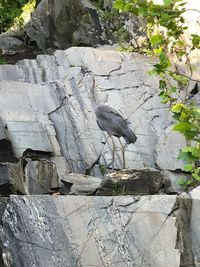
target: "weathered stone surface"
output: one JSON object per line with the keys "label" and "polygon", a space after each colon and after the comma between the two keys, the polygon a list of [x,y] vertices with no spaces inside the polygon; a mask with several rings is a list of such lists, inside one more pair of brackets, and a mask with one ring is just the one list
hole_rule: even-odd
{"label": "weathered stone surface", "polygon": [[28,159],[23,159],[16,163],[12,163],[8,162],[6,163],[0,164],[0,194],[4,196],[8,196],[10,194],[17,193],[28,194],[28,195],[49,193],[56,189],[60,186],[59,182],[59,178],[55,164],[45,159],[40,161],[34,160],[32,162],[30,158]]}
{"label": "weathered stone surface", "polygon": [[9,33],[0,34],[0,48],[5,51],[3,52],[10,51],[8,52],[13,51],[22,50],[24,48],[24,44],[22,40],[21,40],[16,36],[14,36],[14,33],[10,32],[11,33],[7,32]]}
{"label": "weathered stone surface", "polygon": [[192,199],[192,206],[190,218],[191,218],[190,223],[191,221],[192,240],[192,244],[193,252],[195,260],[195,266],[200,266],[200,226],[200,222],[199,224],[200,218],[200,212],[199,208],[200,204],[200,186],[191,191],[190,194],[190,195]]}
{"label": "weathered stone surface", "polygon": [[[63,187],[68,187],[71,182],[71,184],[70,189],[68,193],[72,194],[81,195],[93,195],[97,189],[100,185],[103,179],[95,177],[76,173],[70,173],[63,179],[62,178],[62,182],[64,183],[64,185]],[[64,192],[64,188],[61,187],[60,193]],[[65,185],[65,183],[68,183],[68,185]]]}
{"label": "weathered stone surface", "polygon": [[0,117],[0,141],[6,139],[5,126],[4,126],[2,121]]}
{"label": "weathered stone surface", "polygon": [[49,48],[54,48],[65,49],[73,45],[84,46],[91,46],[96,47],[97,45],[121,43],[128,42],[136,47],[139,46],[139,38],[145,34],[140,28],[142,24],[142,21],[130,14],[122,14],[116,10],[112,10],[112,1],[104,4],[100,1],[64,0],[54,1],[42,0],[33,13],[30,21],[25,27],[25,32],[30,39],[30,43],[35,42],[40,49],[45,50]]}
{"label": "weathered stone surface", "polygon": [[[181,266],[182,256],[186,253],[184,245],[177,247],[177,239],[187,242],[183,237],[189,230],[189,226],[185,225],[185,230],[181,231],[179,215],[174,214],[174,205],[176,208],[176,214],[184,214],[184,207],[177,206],[176,201],[176,196],[148,196],[136,198],[132,196],[114,197],[87,197],[65,196],[61,197],[41,196],[11,196],[6,208],[1,217],[0,238],[0,244],[3,254],[4,263],[10,264],[19,267],[25,266],[30,267],[34,265],[41,267],[47,266],[51,267],[100,266],[126,267],[129,266],[154,266],[158,267],[169,266],[177,267]],[[186,266],[193,266],[192,258],[191,260]]]}
{"label": "weathered stone surface", "polygon": [[19,161],[19,163],[6,163],[0,164],[0,195],[3,196],[8,196],[9,194],[18,193],[25,193],[24,180],[23,170],[22,166]]}
{"label": "weathered stone surface", "polygon": [[8,183],[7,171],[7,167],[3,164],[0,164],[0,185],[2,185]]}
{"label": "weathered stone surface", "polygon": [[[0,102],[1,102],[0,113],[2,116],[3,125],[6,125],[7,136],[10,141],[4,140],[0,140],[1,145],[0,154],[2,163],[6,161],[11,162],[15,162],[17,157],[21,157],[30,150],[39,152],[39,158],[41,158],[41,154],[53,155],[53,159],[58,163],[59,174],[61,174],[61,166],[63,170],[64,159],[61,155],[60,151],[60,147],[56,138],[56,132],[51,122],[48,117],[48,112],[49,112],[57,108],[57,103],[53,103],[51,95],[45,95],[45,89],[42,85],[39,89],[36,85],[9,82],[1,82],[0,89],[2,96]],[[45,100],[49,97],[50,102],[46,105]],[[60,160],[56,160],[57,156]],[[46,176],[46,174],[40,175],[42,176]],[[63,178],[60,175],[60,180]],[[5,142],[4,146],[2,142]],[[66,163],[66,169],[68,168]]]}
{"label": "weathered stone surface", "polygon": [[161,189],[162,187],[163,177],[160,171],[152,169],[142,169],[140,170],[122,170],[110,173],[103,179],[102,183],[98,189],[96,195],[132,195],[134,194],[139,195],[153,194],[158,193]]}
{"label": "weathered stone surface", "polygon": [[[7,122],[7,128],[9,133],[9,137],[12,141],[13,146],[15,150],[16,156],[20,157],[23,153],[24,152],[24,148],[35,150],[37,151],[52,152],[52,148],[48,138],[47,133],[43,127],[43,125],[38,122],[34,121],[24,121],[20,120],[22,121],[15,121]],[[25,106],[25,102],[24,100],[24,104]],[[34,134],[34,139],[33,137]]]}
{"label": "weathered stone surface", "polygon": [[9,140],[3,139],[1,140],[0,141],[0,162],[13,162],[13,163],[18,161],[18,160],[14,155],[12,144]]}
{"label": "weathered stone surface", "polygon": [[0,162],[16,162],[17,160],[15,156],[14,158],[13,147],[12,149],[12,144],[7,138],[7,131],[5,126],[3,122],[0,117]]}
{"label": "weathered stone surface", "polygon": [[18,80],[20,79],[20,75],[18,71],[18,67],[15,65],[2,65],[1,63],[0,68],[0,80]]}
{"label": "weathered stone surface", "polygon": [[42,0],[38,5],[35,11],[33,12],[31,20],[26,26],[25,29],[26,34],[30,37],[31,41],[35,41],[40,49],[44,50],[50,47],[65,48],[69,47],[73,41],[72,36],[73,32],[77,29],[79,20],[83,14],[83,9],[80,1],[76,0],[64,0],[56,1],[54,0],[50,1]]}
{"label": "weathered stone surface", "polygon": [[7,170],[9,185],[10,183],[12,191],[11,193],[14,194],[18,192],[25,193],[25,186],[24,173],[22,163],[20,160],[18,163],[7,163]]}
{"label": "weathered stone surface", "polygon": [[170,125],[160,137],[156,148],[156,149],[158,157],[157,158],[157,164],[161,169],[172,170],[180,169],[184,166],[184,162],[177,159],[177,157],[180,151],[180,149],[186,146],[186,142],[184,138],[180,133],[173,131],[172,130]]}
{"label": "weathered stone surface", "polygon": [[[78,47],[74,47],[63,51],[57,51],[52,56],[42,55],[38,56],[36,60],[22,60],[11,69],[6,65],[0,65],[0,91],[0,115],[2,119],[3,125],[7,125],[9,138],[13,146],[14,155],[19,157],[28,149],[42,151],[51,155],[56,165],[60,181],[68,172],[73,172],[85,174],[88,169],[94,174],[93,168],[109,168],[112,161],[112,142],[105,132],[101,131],[96,123],[96,119],[89,96],[89,92],[92,82],[89,78],[84,77],[82,69],[86,68],[94,72],[96,84],[95,90],[98,103],[109,105],[122,113],[125,118],[132,122],[131,126],[138,138],[134,145],[129,145],[125,153],[126,161],[126,168],[139,169],[146,167],[154,168],[158,166],[163,169],[172,170],[181,169],[182,163],[176,160],[179,148],[184,146],[179,136],[170,133],[169,128],[172,120],[166,106],[160,103],[158,93],[158,80],[146,74],[151,67],[147,57],[133,53],[122,53],[109,49],[98,49]],[[114,168],[122,169],[122,154],[120,142],[114,137],[116,146]]]}
{"label": "weathered stone surface", "polygon": [[25,172],[24,183],[26,186],[26,193],[31,195],[38,194],[50,193],[50,189],[54,189],[59,187],[59,180],[55,164],[46,160],[43,160],[39,161],[28,161],[24,171]]}
{"label": "weathered stone surface", "polygon": [[167,193],[176,193],[183,192],[184,190],[182,186],[180,185],[179,180],[180,180],[184,178],[185,180],[186,176],[186,175],[180,172],[179,173],[172,171],[165,170],[161,172],[163,176],[163,184],[165,189],[163,190]]}

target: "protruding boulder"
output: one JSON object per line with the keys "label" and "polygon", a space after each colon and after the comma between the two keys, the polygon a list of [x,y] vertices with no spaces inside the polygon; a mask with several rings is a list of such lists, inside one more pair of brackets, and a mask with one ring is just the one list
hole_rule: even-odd
{"label": "protruding boulder", "polygon": [[102,196],[111,195],[135,195],[133,194],[140,195],[153,194],[158,193],[160,189],[161,191],[162,185],[163,177],[160,171],[153,169],[137,169],[139,170],[133,169],[125,169],[120,171],[112,172],[109,174],[103,179],[102,183],[98,189],[96,195],[104,195]]}
{"label": "protruding boulder", "polygon": [[63,194],[67,194],[86,195],[94,195],[97,189],[100,185],[103,179],[87,175],[84,175],[76,173],[71,173],[68,175],[63,179],[62,178],[63,185],[60,190],[61,193]]}
{"label": "protruding boulder", "polygon": [[59,178],[57,172],[56,165],[52,162],[45,160],[36,161],[38,160],[34,161],[28,161],[25,168],[24,173],[25,171],[25,182],[27,194],[39,194],[50,193],[52,188],[53,189],[57,189],[59,186]]}

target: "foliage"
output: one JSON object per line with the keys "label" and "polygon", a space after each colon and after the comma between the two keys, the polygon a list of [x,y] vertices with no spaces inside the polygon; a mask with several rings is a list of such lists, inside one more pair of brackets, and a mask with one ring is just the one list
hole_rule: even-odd
{"label": "foliage", "polygon": [[105,165],[99,164],[99,169],[103,177],[105,174],[107,169]]}
{"label": "foliage", "polygon": [[100,9],[103,9],[104,7],[104,0],[90,0],[94,5],[95,6]]}
{"label": "foliage", "polygon": [[36,0],[28,0],[30,1],[21,8],[22,12],[20,16],[15,18],[13,22],[12,28],[17,29],[22,29],[25,24],[26,23],[30,20],[30,16],[32,12],[33,12],[36,5]]}
{"label": "foliage", "polygon": [[6,64],[7,62],[5,58],[0,56],[0,66],[2,64]]}
{"label": "foliage", "polygon": [[101,19],[104,25],[106,34],[108,35],[108,40],[110,36],[112,40],[113,38],[115,43],[117,40],[120,44],[130,41],[130,34],[125,24],[125,21],[119,13],[119,11],[115,9],[111,9],[108,7],[103,11],[101,15]]}
{"label": "foliage", "polygon": [[[184,166],[183,170],[191,175],[190,179],[185,181],[181,180],[180,183],[186,188],[200,184],[200,169],[199,165],[200,155],[200,110],[194,101],[192,101],[188,90],[189,83],[193,73],[193,67],[190,61],[190,55],[193,50],[200,49],[200,36],[197,34],[191,34],[190,39],[187,43],[184,38],[184,32],[188,29],[183,15],[186,10],[185,5],[187,3],[182,0],[163,0],[163,4],[156,4],[151,0],[115,0],[114,7],[120,11],[129,12],[142,17],[146,20],[146,30],[148,38],[148,45],[146,51],[149,55],[158,57],[158,62],[153,67],[150,73],[159,76],[159,82],[161,102],[164,103],[168,103],[174,119],[177,121],[173,128],[173,130],[183,134],[188,145],[180,151],[178,158],[185,161],[186,165]],[[184,64],[186,67],[187,73],[181,73],[178,66]]]}
{"label": "foliage", "polygon": [[[21,14],[23,10],[22,9],[23,6],[29,2],[29,1],[30,0],[0,0],[0,33],[4,32],[12,26],[15,19],[19,17],[20,17]],[[30,4],[31,3],[35,2],[35,0],[34,1],[30,1]]]}

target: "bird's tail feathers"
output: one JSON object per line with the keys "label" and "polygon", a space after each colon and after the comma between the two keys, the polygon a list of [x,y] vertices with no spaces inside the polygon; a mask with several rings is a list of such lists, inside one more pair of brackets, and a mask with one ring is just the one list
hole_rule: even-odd
{"label": "bird's tail feathers", "polygon": [[127,144],[134,143],[136,142],[137,138],[135,134],[133,133],[132,129],[128,127],[126,130],[125,136],[124,134],[123,137]]}

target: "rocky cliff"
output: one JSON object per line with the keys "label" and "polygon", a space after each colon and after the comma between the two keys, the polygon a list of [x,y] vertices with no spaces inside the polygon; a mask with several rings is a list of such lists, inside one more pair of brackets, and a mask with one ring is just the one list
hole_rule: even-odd
{"label": "rocky cliff", "polygon": [[65,196],[61,197],[43,196],[11,196],[9,200],[1,202],[0,244],[4,266],[26,267],[33,266],[41,267],[48,266],[52,267],[93,266],[125,267],[130,266],[150,266],[154,267],[171,266],[199,266],[199,208],[199,190],[195,189],[191,196],[149,196],[139,197],[129,196],[101,197]]}
{"label": "rocky cliff", "polygon": [[[161,104],[158,95],[158,79],[147,74],[152,64],[150,58],[134,53],[123,53],[110,49],[74,47],[66,50],[58,50],[52,55],[40,55],[34,60],[23,60],[14,65],[0,65],[0,161],[0,187],[1,197],[16,193],[39,196],[12,196],[8,199],[1,199],[0,245],[2,252],[2,265],[19,267],[40,266],[114,266],[194,266],[199,264],[199,229],[198,224],[199,216],[198,207],[200,190],[196,189],[190,194],[174,195],[147,195],[164,192],[176,193],[182,189],[176,184],[181,175],[182,162],[176,159],[179,150],[184,144],[183,138],[171,130],[172,119],[166,105]],[[131,122],[130,126],[137,136],[137,142],[129,145],[125,153],[126,170],[110,173],[112,160],[112,142],[106,133],[100,130],[97,124],[90,96],[92,82],[91,77],[85,74],[86,70],[93,71],[95,82],[95,92],[98,103],[105,104],[116,109]],[[122,168],[122,150],[118,139],[114,137],[116,152],[114,166],[117,170]],[[60,193],[68,196],[48,196],[40,195],[46,193],[51,194],[59,191],[60,187]],[[70,194],[85,196],[70,196]],[[101,179],[107,173],[106,178]]]}
{"label": "rocky cliff", "polygon": [[[99,45],[111,45],[125,41],[135,47],[139,46],[144,34],[140,31],[141,21],[127,14],[122,14],[111,9],[112,0],[93,1],[81,0],[42,0],[37,2],[37,7],[29,22],[25,27],[22,35],[18,33],[6,33],[0,36],[0,54],[11,54],[15,51],[23,51],[22,55],[17,53],[10,62],[17,61],[18,57],[26,57],[26,49],[35,47],[50,54],[40,54],[35,58],[36,51],[29,55],[30,59],[19,60],[15,65],[5,64],[0,66],[0,267],[71,267],[75,266],[140,267],[187,267],[200,266],[199,202],[200,191],[198,187],[185,194],[177,181],[185,175],[182,171],[183,162],[177,159],[178,151],[186,145],[183,137],[172,130],[173,121],[167,105],[161,104],[158,94],[159,79],[148,74],[155,61],[141,54],[120,52],[112,47]],[[129,122],[129,126],[138,138],[134,144],[128,145],[123,156],[122,147],[126,141],[114,137],[115,156],[113,161],[113,142],[109,135],[98,127],[90,92],[93,85],[97,104],[104,104],[115,109]],[[187,91],[200,103],[199,85],[192,80]],[[199,57],[195,53],[193,62],[198,67]],[[192,73],[195,78],[199,78],[198,68]],[[122,170],[125,157],[125,168]],[[93,47],[79,47],[83,45]]]}
{"label": "rocky cliff", "polygon": [[[125,155],[127,168],[141,169],[145,167],[162,169],[169,175],[180,170],[182,166],[182,162],[176,159],[180,148],[184,146],[184,138],[172,131],[170,125],[172,121],[167,106],[161,104],[158,94],[158,79],[147,74],[151,67],[151,62],[147,57],[137,54],[122,53],[109,49],[78,48],[74,47],[64,51],[57,51],[51,56],[44,55],[38,56],[36,60],[23,60],[14,65],[0,65],[0,99],[1,103],[0,107],[2,142],[6,143],[3,154],[7,155],[8,147],[11,147],[9,151],[13,163],[14,158],[21,158],[21,162],[15,163],[20,173],[22,164],[26,176],[30,176],[33,168],[44,169],[43,165],[53,164],[51,172],[58,172],[52,176],[59,180],[67,173],[73,172],[101,175],[101,167],[110,168],[112,160],[112,142],[106,133],[101,131],[97,125],[89,94],[92,84],[91,78],[84,76],[84,69],[90,70],[94,73],[96,85],[95,90],[98,102],[114,108],[131,122],[131,127],[137,136],[137,142],[128,146]],[[122,148],[117,138],[115,140],[116,154],[114,164],[115,169],[122,169]],[[7,159],[2,158],[2,162],[7,162]],[[10,163],[6,168],[13,168]],[[26,163],[22,162],[22,157]],[[38,161],[42,159],[43,163]]]}

